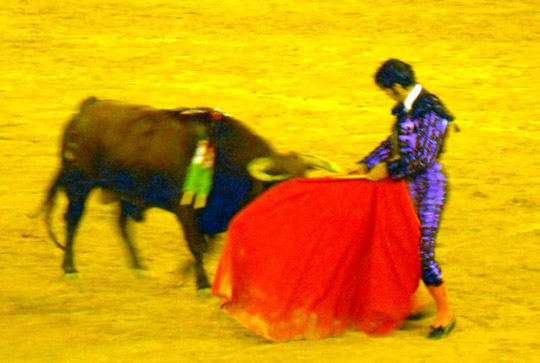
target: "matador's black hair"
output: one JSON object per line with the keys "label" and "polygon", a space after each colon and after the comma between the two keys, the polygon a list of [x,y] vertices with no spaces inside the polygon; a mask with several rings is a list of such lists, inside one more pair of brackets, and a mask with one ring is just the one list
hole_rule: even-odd
{"label": "matador's black hair", "polygon": [[375,75],[375,81],[378,86],[382,88],[392,88],[392,85],[396,83],[406,88],[416,83],[415,76],[412,67],[408,64],[400,60],[396,59],[389,59],[383,63],[377,71]]}

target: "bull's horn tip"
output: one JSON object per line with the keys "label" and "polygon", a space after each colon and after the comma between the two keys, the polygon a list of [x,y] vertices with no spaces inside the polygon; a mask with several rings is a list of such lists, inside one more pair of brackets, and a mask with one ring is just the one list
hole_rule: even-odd
{"label": "bull's horn tip", "polygon": [[329,171],[331,171],[337,173],[341,172],[342,170],[342,168],[338,165],[336,163],[332,162],[329,161]]}

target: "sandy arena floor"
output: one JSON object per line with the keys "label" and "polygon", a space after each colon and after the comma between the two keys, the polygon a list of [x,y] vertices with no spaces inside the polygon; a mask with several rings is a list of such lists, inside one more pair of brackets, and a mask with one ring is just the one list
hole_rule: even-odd
{"label": "sandy arena floor", "polygon": [[[396,1],[269,0],[253,1],[227,0],[90,0],[86,1],[4,0],[0,6],[0,199],[0,362],[139,362],[240,361],[275,362],[525,362],[540,361],[539,176],[540,77],[538,65],[540,18],[536,1],[436,0]],[[372,75],[380,63],[393,56],[413,63],[420,83],[441,97],[458,118],[462,133],[451,133],[444,158],[452,189],[440,235],[438,253],[449,287],[451,303],[459,318],[457,330],[447,340],[436,342],[425,340],[432,317],[410,323],[387,338],[371,338],[357,331],[332,339],[274,344],[255,335],[219,311],[217,298],[195,293],[193,278],[183,279],[176,270],[190,258],[174,216],[154,209],[137,229],[137,243],[152,275],[141,279],[132,274],[115,226],[115,206],[100,204],[96,193],[92,196],[77,239],[76,253],[81,279],[64,281],[60,267],[62,254],[46,236],[43,222],[26,217],[38,206],[58,164],[59,143],[62,127],[82,99],[90,95],[162,107],[217,106],[247,123],[280,149],[315,153],[348,167],[378,144],[389,132],[391,101],[373,85]],[[62,208],[66,201],[61,198],[55,219],[57,232],[62,231]],[[213,276],[220,250],[208,257],[208,270]]]}

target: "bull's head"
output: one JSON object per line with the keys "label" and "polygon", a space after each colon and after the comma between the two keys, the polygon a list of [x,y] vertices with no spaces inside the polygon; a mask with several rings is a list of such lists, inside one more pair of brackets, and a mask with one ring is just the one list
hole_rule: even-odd
{"label": "bull's head", "polygon": [[244,125],[229,115],[217,109],[201,107],[193,109],[178,109],[182,115],[189,115],[193,120],[197,119],[204,127],[202,133],[207,134],[210,139],[214,141],[225,157],[226,162],[233,165],[246,165],[248,173],[255,179],[264,182],[277,182],[297,177],[304,177],[308,169],[320,169],[332,172],[339,172],[338,165],[319,157],[308,154],[291,153],[283,154],[275,152],[271,146],[263,139],[251,131]]}
{"label": "bull's head", "polygon": [[320,169],[332,172],[339,172],[339,167],[335,164],[329,161],[314,155],[293,153],[287,154],[280,154],[269,157],[265,157],[253,159],[247,166],[249,174],[255,179],[266,182],[274,182],[286,180],[295,177],[301,177],[305,176],[307,170],[314,169]]}

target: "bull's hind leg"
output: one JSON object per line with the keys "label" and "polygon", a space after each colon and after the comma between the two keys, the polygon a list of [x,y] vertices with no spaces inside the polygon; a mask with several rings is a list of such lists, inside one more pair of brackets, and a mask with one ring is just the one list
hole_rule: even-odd
{"label": "bull's hind leg", "polygon": [[191,206],[183,206],[178,208],[178,210],[176,214],[179,221],[183,228],[186,241],[195,261],[194,265],[196,276],[196,284],[198,290],[210,288],[210,286],[206,272],[203,263],[203,256],[207,249],[207,243],[199,228],[194,211]]}
{"label": "bull's hind leg", "polygon": [[121,201],[121,208],[119,218],[119,225],[122,236],[125,243],[127,247],[131,257],[133,268],[137,270],[145,270],[144,266],[141,264],[139,256],[136,248],[131,237],[128,223],[131,217],[136,220],[142,220],[142,212],[140,208],[129,202]]}
{"label": "bull's hind leg", "polygon": [[62,266],[65,274],[77,273],[74,263],[73,250],[74,241],[80,220],[84,212],[85,203],[91,188],[81,183],[75,183],[68,181],[65,185],[67,195],[69,203],[65,216],[66,226],[66,241],[63,265]]}

